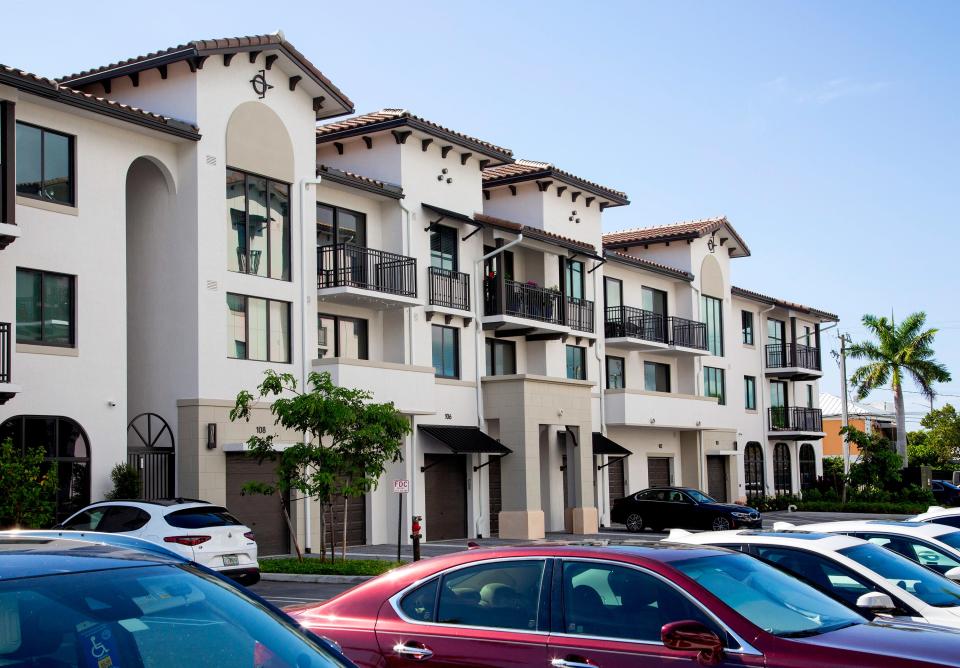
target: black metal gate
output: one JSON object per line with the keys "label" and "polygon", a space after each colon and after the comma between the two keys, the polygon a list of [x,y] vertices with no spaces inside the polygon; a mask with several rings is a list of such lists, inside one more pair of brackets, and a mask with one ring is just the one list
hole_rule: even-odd
{"label": "black metal gate", "polygon": [[148,500],[167,499],[175,497],[175,443],[172,431],[168,424],[160,415],[153,413],[142,413],[131,420],[128,426],[128,444],[127,448],[128,464],[140,472],[141,498]]}

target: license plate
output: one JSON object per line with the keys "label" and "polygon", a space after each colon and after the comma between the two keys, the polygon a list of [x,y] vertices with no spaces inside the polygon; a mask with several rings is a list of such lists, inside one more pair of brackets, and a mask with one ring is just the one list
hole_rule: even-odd
{"label": "license plate", "polygon": [[239,562],[239,558],[238,555],[225,555],[222,557],[224,566],[237,566]]}

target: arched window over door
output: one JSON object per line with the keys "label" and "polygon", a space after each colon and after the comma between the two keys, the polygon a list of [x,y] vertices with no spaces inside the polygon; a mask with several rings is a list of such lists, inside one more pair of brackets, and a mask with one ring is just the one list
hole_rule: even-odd
{"label": "arched window over door", "polygon": [[800,487],[801,491],[814,487],[816,480],[816,457],[814,448],[810,443],[805,443],[800,446],[799,455],[799,467]]}
{"label": "arched window over door", "polygon": [[56,467],[58,484],[56,515],[58,522],[90,503],[90,448],[86,433],[78,423],[67,417],[51,416],[19,415],[8,419],[0,425],[0,443],[10,437],[14,446],[24,453],[27,447],[45,448],[45,461]]}
{"label": "arched window over door", "polygon": [[774,446],[774,490],[776,495],[787,495],[792,493],[792,475],[790,453],[789,446],[785,443],[780,442]]}
{"label": "arched window over door", "polygon": [[745,479],[746,489],[746,493],[748,497],[761,497],[765,495],[764,457],[762,447],[758,442],[752,441],[746,444],[744,452]]}

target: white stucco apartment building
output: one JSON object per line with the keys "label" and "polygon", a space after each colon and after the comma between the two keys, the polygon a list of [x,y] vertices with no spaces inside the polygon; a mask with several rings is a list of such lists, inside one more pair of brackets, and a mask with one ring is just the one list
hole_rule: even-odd
{"label": "white stucco apartment building", "polygon": [[[0,438],[11,437],[17,447],[43,447],[60,472],[61,513],[105,494],[113,465],[128,460],[142,469],[145,496],[195,496],[226,505],[256,529],[264,553],[289,550],[278,498],[240,494],[244,482],[272,477],[272,471],[243,455],[250,433],[275,431],[267,405],[260,405],[249,423],[228,420],[237,392],[254,387],[271,367],[304,379],[310,371],[327,371],[338,384],[370,390],[377,401],[392,401],[412,422],[404,457],[368,497],[350,501],[350,542],[384,543],[395,538],[398,499],[389,481],[410,480],[404,515],[423,514],[426,539],[491,535],[533,538],[561,529],[588,534],[609,523],[610,498],[654,484],[690,484],[732,501],[754,494],[798,492],[820,472],[820,417],[810,398],[819,396],[820,332],[836,316],[732,286],[731,265],[751,254],[726,218],[603,234],[603,209],[630,204],[626,194],[542,162],[515,159],[510,150],[395,108],[355,116],[352,101],[279,34],[194,42],[52,81],[0,66]],[[319,512],[301,499],[290,503],[300,541],[318,543]],[[277,434],[281,446],[298,435]]]}

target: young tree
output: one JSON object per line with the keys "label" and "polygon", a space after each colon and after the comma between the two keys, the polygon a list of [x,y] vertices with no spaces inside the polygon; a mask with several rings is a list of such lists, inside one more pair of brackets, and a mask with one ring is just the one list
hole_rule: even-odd
{"label": "young tree", "polygon": [[858,488],[889,491],[901,482],[901,460],[890,441],[879,433],[868,434],[852,426],[847,426],[840,429],[840,434],[846,437],[847,441],[856,445],[860,452],[857,462],[851,465],[849,477],[851,484]]}
{"label": "young tree", "polygon": [[925,464],[941,469],[946,469],[954,465],[960,457],[960,415],[951,404],[947,404],[942,408],[932,410],[921,419],[921,425],[926,429],[908,433],[907,438],[911,465]]}
{"label": "young tree", "polygon": [[[276,484],[246,483],[244,492],[268,494],[281,493],[281,499],[292,490],[321,504],[321,526],[325,523],[324,516],[329,510],[332,530],[333,504],[335,498],[359,496],[375,488],[388,463],[399,461],[402,457],[403,438],[410,430],[409,422],[391,403],[383,404],[373,403],[371,392],[334,386],[329,373],[310,373],[307,392],[298,390],[296,379],[290,374],[279,374],[271,370],[267,372],[255,395],[247,391],[239,393],[230,415],[231,420],[248,420],[253,403],[258,399],[269,399],[275,425],[303,434],[304,440],[282,451],[273,448],[274,435],[255,435],[248,438],[249,453],[260,461],[269,460],[276,464]],[[299,557],[300,552],[289,516],[289,511],[284,505],[284,513]],[[345,553],[347,515],[345,507],[343,532]],[[321,530],[321,554],[325,553],[323,542],[325,530]],[[336,547],[332,539],[331,550]]]}
{"label": "young tree", "polygon": [[110,472],[111,479],[114,485],[113,489],[105,495],[105,500],[138,499],[141,493],[141,485],[140,474],[137,468],[127,463],[117,463]]}
{"label": "young tree", "polygon": [[44,465],[45,453],[43,447],[29,448],[24,452],[14,448],[12,440],[8,439],[0,443],[0,528],[47,528],[55,520],[57,484],[55,465]]}
{"label": "young tree", "polygon": [[945,366],[934,359],[933,342],[938,329],[924,329],[927,314],[920,312],[910,315],[898,325],[884,317],[863,315],[862,324],[872,333],[876,340],[851,344],[847,354],[854,359],[864,359],[868,362],[852,373],[850,381],[857,389],[858,399],[864,399],[872,390],[885,387],[889,383],[894,395],[897,429],[896,449],[901,458],[903,467],[907,465],[907,450],[903,387],[904,376],[909,376],[927,399],[932,399],[935,395],[933,384],[939,382],[948,382],[952,379]]}

